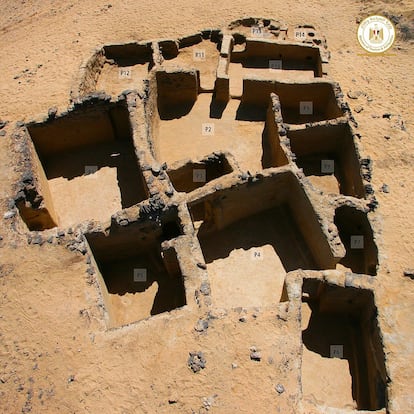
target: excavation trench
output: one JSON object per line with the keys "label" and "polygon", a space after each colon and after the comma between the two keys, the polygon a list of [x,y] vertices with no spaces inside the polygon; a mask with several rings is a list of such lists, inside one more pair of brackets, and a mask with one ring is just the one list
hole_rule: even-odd
{"label": "excavation trench", "polygon": [[189,162],[176,169],[172,169],[167,172],[176,191],[183,192],[190,192],[205,185],[205,184],[232,172],[233,170],[224,154],[213,154],[213,155],[204,159],[199,162]]}
{"label": "excavation trench", "polygon": [[161,248],[161,241],[169,240],[182,234],[181,226],[176,218],[167,217],[162,219],[162,224],[159,226],[152,222],[133,223],[126,227],[113,227],[108,235],[101,233],[91,233],[86,236],[99,272],[99,281],[109,319],[108,324],[109,329],[137,321],[184,306],[186,302],[184,283],[175,249],[171,247],[166,249]]}
{"label": "excavation trench", "polygon": [[286,272],[299,268],[306,269],[333,268],[335,261],[312,208],[301,187],[290,173],[282,173],[267,177],[256,183],[247,183],[231,188],[218,191],[190,204],[190,210],[207,267],[212,288],[212,298],[214,305],[221,307],[254,306],[264,306],[281,300]]}
{"label": "excavation trench", "polygon": [[385,407],[387,396],[384,354],[379,330],[376,319],[377,313],[372,292],[362,289],[337,287],[316,280],[306,279],[303,285],[302,324],[303,355],[302,360],[302,379],[303,393],[308,398],[312,397],[322,405],[339,408],[351,408],[361,410],[377,410]]}
{"label": "excavation trench", "polygon": [[291,149],[295,156],[298,167],[303,169],[304,174],[310,179],[313,184],[328,193],[339,193],[360,198],[364,197],[365,193],[361,175],[360,165],[357,154],[351,130],[348,124],[341,124],[337,125],[324,125],[288,132],[288,136],[290,140]]}
{"label": "excavation trench", "polygon": [[41,171],[40,176],[44,176],[44,192],[51,196],[46,198],[49,208],[55,212],[58,225],[63,227],[72,225],[88,219],[106,220],[115,212],[133,205],[147,198],[147,189],[139,166],[134,147],[128,109],[124,105],[112,104],[77,109],[61,118],[44,123],[27,126],[38,157],[39,164],[37,169]]}
{"label": "excavation trench", "polygon": [[378,257],[378,249],[374,240],[373,230],[369,221],[366,213],[350,206],[342,206],[336,209],[334,221],[338,229],[340,238],[346,249],[346,256],[339,262],[344,266],[351,269],[354,273],[367,274],[373,276],[377,275]]}

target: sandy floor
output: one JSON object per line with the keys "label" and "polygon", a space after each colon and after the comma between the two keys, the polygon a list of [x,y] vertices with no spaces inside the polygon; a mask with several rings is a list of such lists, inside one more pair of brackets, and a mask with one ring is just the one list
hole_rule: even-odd
{"label": "sandy floor", "polygon": [[[215,151],[227,151],[231,152],[243,171],[249,171],[253,173],[262,169],[261,161],[263,153],[262,144],[262,135],[264,127],[264,113],[262,121],[254,121],[236,120],[237,110],[241,104],[239,100],[230,100],[220,119],[210,117],[210,106],[213,94],[200,94],[190,113],[178,119],[160,121],[160,126],[156,138],[159,142],[160,152],[160,161],[170,164],[176,161],[188,158],[198,159]],[[207,125],[212,130],[207,133],[203,130]]]}

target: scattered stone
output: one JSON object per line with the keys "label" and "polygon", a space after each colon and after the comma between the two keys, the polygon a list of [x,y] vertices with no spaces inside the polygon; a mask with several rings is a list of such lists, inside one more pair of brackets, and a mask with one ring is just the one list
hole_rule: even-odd
{"label": "scattered stone", "polygon": [[250,359],[254,361],[261,361],[262,357],[260,352],[259,352],[255,346],[251,346],[253,347],[250,347]]}
{"label": "scattered stone", "polygon": [[350,90],[347,94],[347,96],[351,99],[356,99],[365,94],[362,91],[358,90]]}
{"label": "scattered stone", "polygon": [[174,395],[174,397],[170,397],[168,400],[168,402],[170,405],[175,404],[179,401],[178,400]]}
{"label": "scattered stone", "polygon": [[233,362],[231,365],[232,369],[234,369],[238,368],[238,367],[237,363]]}
{"label": "scattered stone", "polygon": [[31,244],[40,245],[40,246],[43,245],[44,241],[42,237],[38,234],[36,234],[32,237]]}
{"label": "scattered stone", "polygon": [[219,309],[214,309],[210,311],[209,310],[208,317],[210,319],[221,319],[227,316],[227,311],[224,309],[217,308]]}
{"label": "scattered stone", "polygon": [[363,106],[359,105],[355,107],[354,110],[356,113],[360,113],[364,110]]}
{"label": "scattered stone", "polygon": [[15,217],[16,213],[16,211],[8,211],[4,214],[3,218],[4,216],[4,219],[10,219],[14,217]]}
{"label": "scattered stone", "polygon": [[200,269],[206,270],[207,268],[206,264],[204,263],[198,262],[197,265],[197,267],[202,268]]}
{"label": "scattered stone", "polygon": [[208,329],[209,325],[209,324],[208,320],[205,320],[199,319],[194,329],[198,332],[204,332]]}
{"label": "scattered stone", "polygon": [[390,119],[392,115],[391,113],[384,113],[382,116],[382,118]]}
{"label": "scattered stone", "polygon": [[200,292],[205,295],[209,295],[210,293],[210,286],[208,282],[202,282],[200,288]]}
{"label": "scattered stone", "polygon": [[385,193],[389,193],[390,192],[389,187],[387,184],[383,184],[381,188],[381,191]]}
{"label": "scattered stone", "polygon": [[57,107],[51,107],[48,111],[48,119],[50,120],[55,118],[58,111]]}
{"label": "scattered stone", "polygon": [[247,320],[247,317],[244,315],[240,317],[239,320],[239,321],[244,323],[247,322],[248,318]]}
{"label": "scattered stone", "polygon": [[0,136],[6,136],[6,131],[5,130],[1,130],[0,132]]}
{"label": "scattered stone", "polygon": [[404,276],[411,278],[409,279],[414,279],[414,268],[408,268],[406,269],[405,269],[403,273],[404,273]]}
{"label": "scattered stone", "polygon": [[93,275],[95,274],[95,271],[93,267],[89,267],[87,270],[88,275],[92,276]]}
{"label": "scattered stone", "polygon": [[151,169],[154,175],[157,176],[159,175],[157,174],[159,174],[161,170],[161,166],[158,164],[154,164]]}
{"label": "scattered stone", "polygon": [[276,392],[280,395],[281,394],[285,391],[285,389],[283,385],[281,384],[277,384],[275,387]]}
{"label": "scattered stone", "polygon": [[8,121],[4,121],[0,120],[0,129],[2,129],[7,125]]}
{"label": "scattered stone", "polygon": [[391,139],[391,137],[389,136],[385,136],[383,137],[387,140]]}
{"label": "scattered stone", "polygon": [[61,238],[65,236],[65,232],[61,230],[60,229],[57,233],[57,237]]}
{"label": "scattered stone", "polygon": [[217,399],[217,394],[215,394],[215,395],[203,398],[203,405],[206,410],[209,411],[212,406],[214,405],[215,401],[216,397]]}
{"label": "scattered stone", "polygon": [[73,234],[73,230],[74,229],[70,228],[67,230],[67,234],[72,235]]}
{"label": "scattered stone", "polygon": [[68,378],[67,382],[70,383],[75,381],[75,376],[74,375],[70,375]]}
{"label": "scattered stone", "polygon": [[20,121],[17,121],[16,123],[16,127],[19,128],[23,127],[25,125],[24,122]]}
{"label": "scattered stone", "polygon": [[189,353],[188,364],[189,368],[195,373],[199,372],[200,370],[205,368],[206,364],[206,361],[204,355],[201,351],[195,352],[195,351]]}

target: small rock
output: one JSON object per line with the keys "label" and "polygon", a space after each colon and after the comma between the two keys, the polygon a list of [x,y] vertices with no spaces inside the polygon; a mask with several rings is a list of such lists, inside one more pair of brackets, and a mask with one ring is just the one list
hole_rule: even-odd
{"label": "small rock", "polygon": [[57,107],[51,107],[48,111],[48,119],[53,119],[55,118],[58,111]]}
{"label": "small rock", "polygon": [[70,228],[67,230],[67,234],[71,235],[72,233],[73,235],[73,230],[74,229]]}
{"label": "small rock", "polygon": [[4,219],[10,219],[14,217],[15,217],[16,213],[16,211],[8,211],[4,214],[3,218],[4,216]]}
{"label": "small rock", "polygon": [[50,236],[47,240],[48,243],[51,244],[53,243],[53,236]]}
{"label": "small rock", "polygon": [[0,136],[6,136],[6,131],[5,130],[1,130],[0,132]]}
{"label": "small rock", "polygon": [[130,222],[126,219],[121,219],[119,222],[120,225],[123,226],[127,226],[129,223]]}
{"label": "small rock", "polygon": [[234,369],[238,368],[238,367],[237,363],[233,362],[231,365],[232,369]]}
{"label": "small rock", "polygon": [[347,94],[348,97],[352,99],[358,99],[361,95],[365,95],[364,94],[362,91],[358,90],[350,90]]}
{"label": "small rock", "polygon": [[405,274],[403,275],[412,279],[414,279],[414,268],[408,268],[406,269],[405,269],[403,273]]}
{"label": "small rock", "polygon": [[250,353],[250,359],[254,361],[261,361],[261,359],[262,357],[260,352],[256,351]]}
{"label": "small rock", "polygon": [[392,115],[391,113],[384,113],[382,116],[382,118],[390,119]]}
{"label": "small rock", "polygon": [[179,400],[175,397],[171,397],[168,399],[168,403],[172,405],[172,404],[176,404],[178,401]]}
{"label": "small rock", "polygon": [[95,271],[93,267],[89,267],[87,270],[88,275],[92,276],[93,275],[95,274]]}
{"label": "small rock", "polygon": [[244,323],[247,322],[247,318],[244,314],[244,316],[241,316],[239,319],[239,321]]}
{"label": "small rock", "polygon": [[389,187],[387,184],[383,184],[381,188],[381,191],[385,193],[389,193],[390,192]]}
{"label": "small rock", "polygon": [[57,232],[57,237],[61,238],[65,236],[65,232],[61,230]]}
{"label": "small rock", "polygon": [[36,234],[32,239],[31,243],[37,245],[43,245],[44,241],[42,237],[38,234]]}
{"label": "small rock", "polygon": [[8,121],[4,121],[0,120],[0,129],[2,129],[7,125]]}
{"label": "small rock", "polygon": [[275,387],[275,389],[278,394],[282,394],[285,390],[284,386],[281,384],[277,384]]}
{"label": "small rock", "polygon": [[389,136],[385,136],[383,137],[387,140],[391,139],[391,137]]}
{"label": "small rock", "polygon": [[198,351],[199,352],[190,352],[189,355],[188,362],[187,362],[190,369],[195,373],[199,372],[200,370],[205,368],[206,364],[206,361],[204,356],[202,352]]}
{"label": "small rock", "polygon": [[209,295],[210,293],[210,286],[208,282],[202,282],[200,286],[200,292],[205,295]]}
{"label": "small rock", "polygon": [[154,175],[156,176],[160,173],[161,169],[161,166],[158,164],[154,164],[151,169]]}
{"label": "small rock", "polygon": [[209,326],[209,322],[206,320],[199,319],[194,329],[198,332],[205,332],[208,328]]}
{"label": "small rock", "polygon": [[363,106],[359,105],[355,107],[354,110],[356,113],[360,113],[364,110]]}
{"label": "small rock", "polygon": [[75,381],[75,376],[74,375],[70,375],[68,378],[67,382],[70,383]]}
{"label": "small rock", "polygon": [[19,128],[24,126],[25,125],[24,122],[20,121],[17,121],[16,123],[16,127]]}
{"label": "small rock", "polygon": [[171,188],[170,188],[166,190],[165,193],[168,197],[172,197],[174,194],[174,190]]}
{"label": "small rock", "polygon": [[207,268],[206,264],[204,263],[198,262],[197,265],[197,267],[202,268],[200,269],[206,270]]}

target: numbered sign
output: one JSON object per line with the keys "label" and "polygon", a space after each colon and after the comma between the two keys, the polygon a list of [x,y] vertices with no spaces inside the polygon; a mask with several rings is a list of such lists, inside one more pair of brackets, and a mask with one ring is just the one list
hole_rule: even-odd
{"label": "numbered sign", "polygon": [[334,160],[321,160],[321,173],[326,174],[330,174],[334,173]]}
{"label": "numbered sign", "polygon": [[207,136],[213,136],[215,132],[215,130],[214,123],[203,123],[202,126],[202,135]]}
{"label": "numbered sign", "polygon": [[254,26],[252,27],[251,28],[251,35],[254,37],[263,37],[264,33],[264,29],[262,27],[258,26]]}
{"label": "numbered sign", "polygon": [[133,278],[134,282],[146,282],[147,280],[147,269],[143,268],[135,268],[134,271]]}
{"label": "numbered sign", "polygon": [[196,61],[205,61],[206,57],[206,53],[204,49],[195,49],[193,53],[193,60]]}
{"label": "numbered sign", "polygon": [[255,261],[262,261],[264,258],[264,253],[262,249],[260,248],[254,248],[252,249],[251,250],[251,259]]}
{"label": "numbered sign", "polygon": [[295,29],[294,34],[294,38],[297,40],[301,41],[306,39],[307,37],[307,32],[305,30],[301,29]]}
{"label": "numbered sign", "polygon": [[350,239],[350,245],[351,249],[363,249],[364,247],[364,236],[362,235],[352,235]]}
{"label": "numbered sign", "polygon": [[333,358],[338,358],[342,359],[343,357],[343,345],[330,345],[330,357]]}
{"label": "numbered sign", "polygon": [[271,71],[274,70],[281,70],[282,68],[282,60],[269,60],[269,68]]}
{"label": "numbered sign", "polygon": [[97,172],[98,170],[98,166],[94,165],[87,165],[86,167],[85,165],[85,170],[84,175],[91,175]]}
{"label": "numbered sign", "polygon": [[119,79],[131,79],[132,77],[132,69],[128,68],[120,68],[118,73]]}
{"label": "numbered sign", "polygon": [[299,107],[299,111],[301,115],[312,115],[313,113],[313,102],[311,101],[301,101]]}
{"label": "numbered sign", "polygon": [[194,169],[193,172],[193,182],[198,183],[205,183],[206,181],[206,170],[204,169]]}

